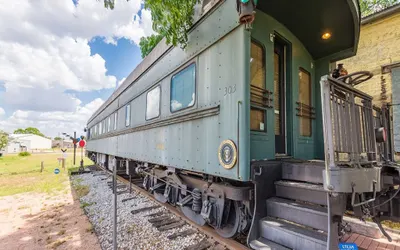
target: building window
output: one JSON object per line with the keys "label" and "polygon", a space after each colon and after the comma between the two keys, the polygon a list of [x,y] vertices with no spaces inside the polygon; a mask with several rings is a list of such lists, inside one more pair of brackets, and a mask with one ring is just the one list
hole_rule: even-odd
{"label": "building window", "polygon": [[117,116],[118,112],[117,114],[118,110],[115,114],[114,112],[114,130],[118,129],[117,128]]}
{"label": "building window", "polygon": [[108,119],[108,124],[107,131],[110,132],[111,128],[111,116],[109,116]]}
{"label": "building window", "polygon": [[125,125],[127,128],[130,124],[130,118],[131,114],[130,109],[130,104],[128,104],[127,106],[126,104],[125,113]]}
{"label": "building window", "polygon": [[195,102],[195,81],[196,83],[195,76],[195,64],[192,64],[178,73],[172,77],[171,84],[171,97],[170,108],[171,112],[175,112],[193,106]]}
{"label": "building window", "polygon": [[160,98],[161,90],[160,86],[157,86],[157,87],[147,93],[146,106],[146,120],[154,119],[160,115]]}
{"label": "building window", "polygon": [[251,46],[250,71],[251,98],[250,126],[251,130],[256,131],[260,131],[265,132],[266,130],[265,124],[266,120],[266,110],[265,112],[266,105],[264,96],[266,92],[265,85],[266,74],[265,59],[265,53],[264,48],[260,45],[252,41]]}
{"label": "building window", "polygon": [[106,131],[106,122],[107,121],[103,120],[103,133],[102,131],[103,135]]}
{"label": "building window", "polygon": [[99,125],[99,135],[103,134],[102,133],[102,122],[100,122]]}
{"label": "building window", "polygon": [[98,135],[97,134],[97,123],[94,127],[94,136]]}
{"label": "building window", "polygon": [[[305,70],[301,68],[299,70],[299,102],[302,108],[303,109],[311,111],[312,99],[311,100],[312,95],[311,90],[311,80],[310,73]],[[311,113],[310,115],[306,115],[298,117],[300,118],[299,123],[300,135],[303,136],[307,137],[311,137],[312,133],[312,120]]]}

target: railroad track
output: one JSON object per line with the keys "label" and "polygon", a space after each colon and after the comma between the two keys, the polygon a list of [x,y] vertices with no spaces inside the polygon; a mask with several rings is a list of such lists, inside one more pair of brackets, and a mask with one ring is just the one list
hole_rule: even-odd
{"label": "railroad track", "polygon": [[[131,210],[132,215],[145,216],[149,223],[160,232],[184,227],[190,224],[190,228],[179,232],[174,233],[168,236],[168,239],[173,240],[179,237],[185,237],[199,232],[205,236],[203,240],[195,244],[186,247],[186,250],[203,250],[207,249],[220,250],[250,250],[246,246],[235,240],[224,238],[217,234],[214,229],[208,226],[200,226],[196,224],[183,215],[183,213],[175,207],[169,204],[162,203],[157,200],[149,193],[141,187],[142,179],[132,179],[132,184],[131,186],[127,176],[123,174],[117,175],[117,195],[131,192],[130,187],[135,191],[152,200],[157,205],[153,205]],[[107,183],[110,189],[113,189],[112,177],[112,173],[108,170],[101,166],[97,165],[96,166],[99,170],[91,168],[93,175],[103,175],[108,176],[101,180],[108,180],[111,176],[111,178]],[[122,202],[126,202],[135,198],[135,196],[123,199]],[[165,207],[167,211],[159,211],[161,207]]]}

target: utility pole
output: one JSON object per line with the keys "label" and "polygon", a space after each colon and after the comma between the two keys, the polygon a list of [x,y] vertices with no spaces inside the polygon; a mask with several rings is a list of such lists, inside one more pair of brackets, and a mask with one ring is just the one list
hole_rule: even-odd
{"label": "utility pole", "polygon": [[[74,152],[73,163],[75,166],[76,154],[76,143],[74,143]],[[74,134],[73,143],[76,139],[76,131],[74,131]]]}
{"label": "utility pole", "polygon": [[113,249],[116,250],[117,250],[117,173],[117,159],[114,157],[112,161],[113,165],[113,189],[114,195],[113,206],[114,210],[113,225]]}

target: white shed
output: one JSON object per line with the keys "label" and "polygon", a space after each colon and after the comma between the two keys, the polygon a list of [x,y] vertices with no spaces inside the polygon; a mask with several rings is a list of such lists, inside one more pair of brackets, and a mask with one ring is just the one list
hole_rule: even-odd
{"label": "white shed", "polygon": [[40,136],[33,134],[10,134],[11,140],[8,145],[6,149],[6,153],[18,153],[22,151],[34,152],[35,151],[41,151],[52,148],[52,143],[51,139],[50,139]]}

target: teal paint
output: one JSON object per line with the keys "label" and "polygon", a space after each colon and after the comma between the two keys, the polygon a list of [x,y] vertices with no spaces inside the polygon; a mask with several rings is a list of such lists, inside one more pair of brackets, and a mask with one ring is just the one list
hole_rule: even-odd
{"label": "teal paint", "polygon": [[[308,71],[311,75],[312,95],[312,106],[316,107],[315,92],[316,82],[314,77],[315,73],[314,62],[311,56],[300,41],[283,25],[273,18],[262,12],[258,11],[253,25],[252,38],[264,45],[266,52],[266,86],[267,90],[274,90],[274,43],[271,39],[271,33],[282,38],[288,43],[288,52],[291,52],[291,58],[287,59],[286,95],[287,99],[286,108],[286,114],[287,141],[287,150],[293,157],[301,159],[313,159],[315,152],[315,137],[316,133],[313,133],[311,137],[303,137],[299,135],[299,118],[296,114],[296,102],[298,101],[299,89],[299,82],[298,75],[300,67]],[[275,159],[274,109],[267,109],[267,133],[263,134],[251,132],[251,159],[259,160],[262,159]],[[312,130],[315,131],[316,121],[312,120]]]}
{"label": "teal paint", "polygon": [[316,123],[315,129],[316,133],[315,150],[315,158],[323,160],[324,158],[324,148],[323,125],[322,117],[321,94],[321,90],[320,81],[321,77],[326,75],[329,74],[329,64],[330,62],[327,58],[316,61],[315,66],[315,77],[316,81],[315,92],[315,98],[317,104],[319,104],[315,106],[316,108],[316,119],[315,123]]}

